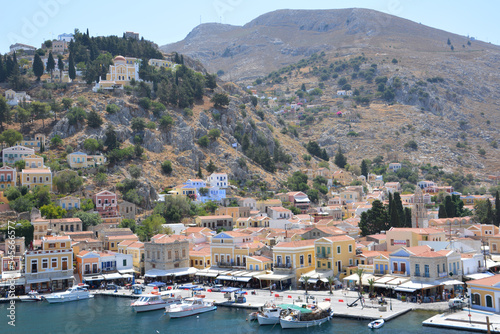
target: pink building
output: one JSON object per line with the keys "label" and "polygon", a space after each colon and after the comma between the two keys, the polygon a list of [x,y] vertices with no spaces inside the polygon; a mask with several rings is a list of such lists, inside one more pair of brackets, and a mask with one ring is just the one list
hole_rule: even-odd
{"label": "pink building", "polygon": [[117,195],[107,190],[104,190],[94,195],[93,200],[96,206],[96,211],[103,217],[111,217],[118,216],[118,212]]}
{"label": "pink building", "polygon": [[0,167],[0,189],[5,189],[16,186],[17,177],[16,176],[16,169],[12,168],[8,166],[2,166],[4,167]]}

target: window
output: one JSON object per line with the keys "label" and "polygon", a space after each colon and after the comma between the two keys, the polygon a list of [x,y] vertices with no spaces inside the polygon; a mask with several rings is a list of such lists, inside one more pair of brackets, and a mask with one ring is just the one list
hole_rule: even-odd
{"label": "window", "polygon": [[419,264],[415,264],[415,276],[420,276],[420,266]]}
{"label": "window", "polygon": [[317,261],[317,268],[321,268],[321,262],[319,261]]}
{"label": "window", "polygon": [[44,269],[48,269],[48,259],[42,259],[42,268]]}
{"label": "window", "polygon": [[349,259],[349,265],[352,266],[353,264],[353,260],[351,259]]}
{"label": "window", "polygon": [[50,243],[49,246],[49,248],[55,248],[55,244],[54,243]]}
{"label": "window", "polygon": [[310,253],[308,256],[308,264],[311,265],[312,261],[312,256]]}
{"label": "window", "polygon": [[493,301],[492,296],[488,295],[486,295],[486,307],[491,308],[493,307]]}
{"label": "window", "polygon": [[341,252],[341,246],[337,246],[337,254],[340,254]]}
{"label": "window", "polygon": [[52,258],[51,262],[52,264],[51,263],[51,268],[56,268],[57,266],[57,258]]}
{"label": "window", "polygon": [[170,250],[168,252],[168,259],[171,259],[172,258],[172,254]]}
{"label": "window", "polygon": [[350,245],[352,244],[348,245],[348,250],[351,254],[352,252],[352,245]]}
{"label": "window", "polygon": [[65,248],[65,246],[66,248],[65,243],[61,243],[60,246],[61,248]]}
{"label": "window", "polygon": [[127,265],[127,260],[125,259],[123,259],[123,266],[126,267]]}
{"label": "window", "polygon": [[425,274],[424,277],[430,277],[429,269],[429,265],[424,265],[424,270]]}
{"label": "window", "polygon": [[301,254],[299,260],[300,258],[299,262],[300,260],[300,265],[304,265],[304,256],[302,255]]}
{"label": "window", "polygon": [[182,257],[184,258],[186,255],[186,251],[184,248],[182,251]]}

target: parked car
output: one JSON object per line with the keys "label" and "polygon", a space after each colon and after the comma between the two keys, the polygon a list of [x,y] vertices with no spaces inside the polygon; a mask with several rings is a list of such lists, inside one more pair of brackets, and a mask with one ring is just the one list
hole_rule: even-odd
{"label": "parked car", "polygon": [[213,285],[215,286],[211,288],[212,292],[219,292],[225,287],[221,284],[215,284],[217,285]]}
{"label": "parked car", "polygon": [[448,300],[449,308],[463,308],[465,305],[465,301],[463,299],[457,298],[453,298],[453,299]]}

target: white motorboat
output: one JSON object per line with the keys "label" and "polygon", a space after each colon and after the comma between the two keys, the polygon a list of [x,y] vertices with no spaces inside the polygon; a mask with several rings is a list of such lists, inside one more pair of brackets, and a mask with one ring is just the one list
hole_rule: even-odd
{"label": "white motorboat", "polygon": [[162,298],[161,294],[148,294],[142,296],[131,304],[135,312],[142,312],[162,309],[171,305],[177,304],[181,303],[182,299],[181,298],[171,297]]}
{"label": "white motorboat", "polygon": [[257,319],[259,323],[259,325],[273,325],[279,323],[280,321],[281,308],[274,305],[269,306],[271,307],[264,307],[262,311],[257,314]]}
{"label": "white motorboat", "polygon": [[383,326],[385,322],[383,319],[378,319],[373,321],[368,324],[368,327],[372,329],[376,329],[379,328]]}
{"label": "white motorboat", "polygon": [[42,301],[43,299],[44,298],[40,295],[39,295],[37,291],[33,290],[28,293],[28,294],[24,296],[20,296],[19,299],[24,302],[31,302]]}
{"label": "white motorboat", "polygon": [[310,327],[319,326],[328,321],[333,317],[333,312],[331,309],[325,310],[318,309],[310,313],[303,313],[299,310],[290,310],[288,311],[280,317],[280,324],[283,329],[294,328],[306,328]]}
{"label": "white motorboat", "polygon": [[166,314],[173,318],[177,318],[190,316],[215,310],[218,308],[212,302],[206,301],[202,298],[193,297],[195,298],[188,298],[183,300],[181,304],[173,305],[166,307],[165,315]]}
{"label": "white motorboat", "polygon": [[61,293],[53,293],[44,297],[50,303],[57,303],[74,301],[92,298],[94,297],[87,289],[88,285],[76,285]]}

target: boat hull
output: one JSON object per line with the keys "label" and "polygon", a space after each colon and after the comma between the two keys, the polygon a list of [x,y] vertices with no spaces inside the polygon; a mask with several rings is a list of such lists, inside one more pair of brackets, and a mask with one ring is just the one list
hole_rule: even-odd
{"label": "boat hull", "polygon": [[281,318],[280,320],[280,324],[283,329],[296,328],[305,328],[317,326],[322,325],[322,324],[327,322],[332,318],[332,314],[330,314],[330,315],[326,317],[321,319],[308,321],[290,320],[285,319]]}
{"label": "boat hull", "polygon": [[199,308],[191,310],[175,311],[167,311],[164,313],[168,315],[172,318],[177,318],[186,317],[202,313],[213,311],[217,309],[217,306],[206,306],[208,307]]}
{"label": "boat hull", "polygon": [[374,321],[369,323],[368,326],[369,328],[373,329],[377,329],[383,326],[385,322],[383,321],[385,320]]}
{"label": "boat hull", "polygon": [[167,304],[165,303],[156,303],[158,304],[140,305],[132,305],[132,307],[134,310],[134,311],[138,313],[143,312],[152,311],[157,310],[164,309]]}
{"label": "boat hull", "polygon": [[259,325],[272,325],[280,323],[280,318],[278,317],[269,317],[263,316],[259,314],[258,316],[257,314],[257,318]]}
{"label": "boat hull", "polygon": [[45,299],[50,303],[57,303],[70,302],[75,301],[88,299],[93,297],[93,295],[82,295],[78,296],[46,296]]}

